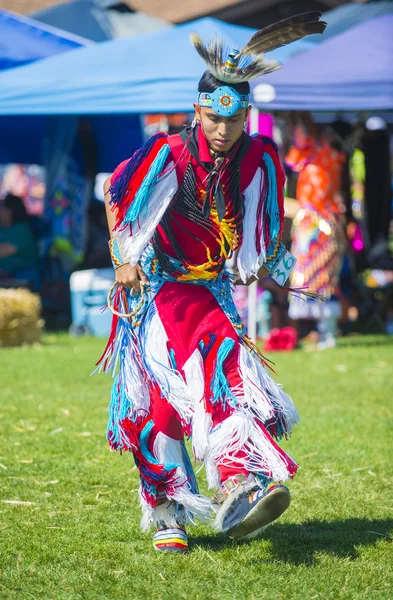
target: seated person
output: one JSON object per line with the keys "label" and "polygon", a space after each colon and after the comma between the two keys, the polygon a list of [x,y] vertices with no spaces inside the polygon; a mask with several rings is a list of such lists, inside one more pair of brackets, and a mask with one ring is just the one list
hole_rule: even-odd
{"label": "seated person", "polygon": [[37,289],[38,285],[38,252],[36,242],[32,230],[30,226],[26,209],[21,198],[12,194],[7,194],[0,206],[0,277],[7,278],[25,279],[31,282],[33,288]]}

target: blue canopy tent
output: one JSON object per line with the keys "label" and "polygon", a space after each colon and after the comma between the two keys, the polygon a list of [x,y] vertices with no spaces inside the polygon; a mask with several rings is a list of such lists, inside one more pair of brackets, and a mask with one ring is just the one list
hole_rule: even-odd
{"label": "blue canopy tent", "polygon": [[0,70],[8,69],[74,49],[86,46],[91,44],[90,40],[74,35],[53,27],[45,25],[39,22],[0,8]]}
{"label": "blue canopy tent", "polygon": [[[393,110],[393,14],[385,14],[352,28],[289,60],[282,71],[278,71],[256,81],[253,85],[254,104],[264,110],[299,110],[330,111],[345,110],[358,111]],[[270,102],[263,101],[270,95]]]}
{"label": "blue canopy tent", "polygon": [[[227,38],[236,47],[246,43],[255,30],[229,24],[214,19],[206,18],[172,28],[133,38],[126,38],[109,41],[81,50],[75,50],[71,54],[47,59],[8,74],[0,75],[0,115],[95,114],[112,114],[170,112],[189,111],[195,99],[197,83],[204,69],[204,64],[190,43],[189,36],[194,30],[206,39],[218,33]],[[284,62],[294,48],[285,47],[272,54]],[[300,40],[297,46],[303,45],[308,43]]]}

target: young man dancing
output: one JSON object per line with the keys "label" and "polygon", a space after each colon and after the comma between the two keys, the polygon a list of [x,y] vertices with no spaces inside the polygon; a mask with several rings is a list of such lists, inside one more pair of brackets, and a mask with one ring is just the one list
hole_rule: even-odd
{"label": "young man dancing", "polygon": [[[319,21],[320,13],[306,13],[268,27],[254,35],[242,51],[225,52],[222,40],[216,39],[206,47],[196,34],[191,39],[209,68],[200,79],[193,125],[178,135],[157,134],[117,169],[105,185],[107,215],[111,238],[109,243],[118,285],[112,299],[115,314],[109,341],[100,363],[105,371],[118,369],[112,393],[107,437],[112,448],[132,452],[139,471],[143,530],[155,529],[153,540],[155,549],[183,553],[187,548],[186,525],[197,519],[205,521],[215,515],[215,528],[233,537],[253,535],[281,515],[291,503],[288,488],[280,483],[294,476],[297,466],[275,441],[289,435],[299,416],[291,400],[269,375],[263,358],[248,337],[233,303],[231,291],[234,278],[225,268],[225,261],[236,251],[239,278],[244,285],[268,271],[283,286],[295,261],[279,241],[284,220],[283,193],[284,176],[273,141],[267,138],[248,136],[244,130],[249,109],[249,80],[277,68],[278,64],[265,60],[261,54],[312,33],[323,32],[325,24]],[[217,490],[213,501],[200,495],[183,437],[191,437],[194,457],[205,465],[209,487]]]}

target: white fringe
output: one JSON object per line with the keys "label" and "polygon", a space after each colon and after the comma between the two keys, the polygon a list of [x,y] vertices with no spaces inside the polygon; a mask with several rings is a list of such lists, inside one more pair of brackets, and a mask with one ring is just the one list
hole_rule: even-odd
{"label": "white fringe", "polygon": [[261,254],[258,255],[256,247],[256,235],[257,211],[262,189],[263,179],[263,172],[261,168],[258,168],[252,181],[245,191],[245,214],[243,224],[243,240],[237,258],[237,265],[240,277],[244,283],[252,276],[257,276],[259,270],[266,258],[264,246],[263,231],[262,229],[261,250]]}
{"label": "white fringe", "polygon": [[168,337],[157,310],[153,301],[149,308],[149,313],[146,315],[144,328],[140,336],[145,365],[152,380],[158,384],[163,395],[177,412],[183,422],[189,424],[193,417],[195,402],[181,374],[172,367],[167,347]]}
{"label": "white fringe", "polygon": [[141,494],[139,491],[139,498],[142,511],[142,517],[140,522],[141,530],[147,534],[153,526],[156,530],[158,527],[175,528],[181,525],[185,525],[186,523],[182,515],[180,515],[178,506],[175,502],[168,500],[164,502],[155,508],[148,504]]}
{"label": "white fringe", "polygon": [[204,396],[196,404],[192,428],[192,447],[195,458],[199,461],[203,461],[207,450],[209,437],[212,427],[212,415],[206,411]]}
{"label": "white fringe", "polygon": [[185,522],[195,524],[195,519],[196,519],[203,523],[210,521],[213,514],[213,509],[211,500],[203,495],[192,493],[183,487],[180,487],[175,490],[173,494],[167,495],[173,500],[182,505],[185,509]]}
{"label": "white fringe", "polygon": [[[204,522],[208,521],[212,515],[212,502],[204,496],[192,492],[192,487],[189,474],[183,460],[183,454],[182,443],[167,436],[160,431],[156,437],[153,449],[154,456],[160,463],[166,465],[173,463],[179,465],[176,470],[174,488],[166,491],[168,501],[154,509],[140,497],[143,514],[141,522],[142,531],[149,531],[152,525],[156,527],[160,524],[166,527],[174,527],[188,523],[195,523],[195,519]],[[184,508],[179,514],[179,505]]]}
{"label": "white fringe", "polygon": [[162,218],[171,200],[176,192],[178,187],[176,171],[172,161],[168,166],[169,173],[161,177],[156,186],[149,199],[146,213],[138,217],[137,221],[132,226],[132,236],[128,227],[118,233],[123,255],[132,266],[136,265],[153,234],[158,224]]}
{"label": "white fringe", "polygon": [[167,501],[161,504],[154,509],[144,501],[141,502],[142,508],[142,517],[140,525],[143,532],[148,533],[153,526],[156,530],[159,527],[172,528],[176,528],[180,525],[184,525],[186,523],[179,522],[178,513],[178,508],[174,502]]}
{"label": "white fringe", "polygon": [[149,389],[144,379],[140,364],[136,357],[136,351],[135,344],[126,328],[126,333],[129,338],[127,346],[127,358],[122,361],[121,368],[119,375],[121,379],[121,384],[125,390],[127,396],[131,401],[133,412],[135,413],[142,411],[147,414],[150,409],[150,396]]}
{"label": "white fringe", "polygon": [[192,446],[194,455],[196,459],[202,461],[207,449],[208,443],[208,437],[210,433],[212,425],[212,421],[211,414],[206,411],[205,406],[204,391],[205,383],[203,359],[199,350],[200,349],[196,349],[183,367],[187,383],[190,393],[194,398],[194,414],[192,424]]}
{"label": "white fringe", "polygon": [[[239,364],[242,380],[242,384],[231,390],[238,400],[234,414],[211,431],[211,419],[205,427],[205,435],[209,437],[203,438],[204,444],[198,447],[198,453],[194,451],[199,460],[204,460],[209,488],[219,487],[220,481],[218,465],[230,466],[234,463],[242,466],[251,473],[264,472],[272,472],[274,479],[282,481],[288,479],[288,474],[285,462],[271,443],[270,439],[265,436],[255,422],[256,418],[263,423],[273,418],[277,418],[283,426],[283,434],[290,435],[293,425],[299,423],[298,413],[290,398],[270,376],[265,369],[252,355],[247,349],[241,346],[239,356]],[[204,416],[197,412],[194,418],[199,423],[203,423]],[[244,450],[246,457],[242,459],[234,458],[240,450]],[[197,407],[196,411],[201,410]]]}
{"label": "white fringe", "polygon": [[175,474],[175,482],[173,490],[167,491],[167,495],[168,499],[173,500],[184,507],[186,514],[186,522],[194,522],[195,517],[202,522],[208,520],[211,515],[211,501],[207,498],[199,494],[193,493],[190,478],[191,473],[188,472],[183,460],[183,451],[181,442],[173,439],[160,432],[156,437],[153,450],[154,455],[161,464],[165,464],[174,463],[179,465]]}
{"label": "white fringe", "polygon": [[285,426],[283,433],[287,435],[291,433],[294,424],[299,424],[299,417],[298,412],[291,399],[283,390],[280,385],[275,382],[260,362],[254,358],[250,352],[243,346],[241,346],[239,358],[241,374],[243,381],[244,398],[239,398],[239,406],[250,414],[250,418],[254,415],[264,423],[276,415]]}
{"label": "white fringe", "polygon": [[182,370],[184,371],[187,385],[195,399],[196,404],[204,396],[204,386],[205,382],[204,377],[204,365],[202,356],[198,348],[197,348],[183,366]]}
{"label": "white fringe", "polygon": [[[272,480],[284,481],[289,478],[285,456],[281,455],[251,416],[244,413],[236,412],[229,417],[213,430],[209,438],[209,445],[205,459],[206,464],[229,467],[239,466],[251,473],[271,473]],[[209,481],[209,485],[217,486],[217,480]],[[239,459],[238,454],[241,450],[246,454]]]}

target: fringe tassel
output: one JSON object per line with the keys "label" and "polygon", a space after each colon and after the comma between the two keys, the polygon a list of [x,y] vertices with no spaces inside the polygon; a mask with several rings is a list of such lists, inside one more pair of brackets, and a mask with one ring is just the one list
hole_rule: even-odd
{"label": "fringe tassel", "polygon": [[192,493],[199,494],[198,486],[186,448],[183,440],[176,440],[171,438],[162,432],[158,432],[155,439],[154,444],[153,451],[158,461],[164,464],[172,464],[176,465],[175,487],[184,486]]}
{"label": "fringe tassel", "polygon": [[242,408],[248,413],[250,418],[256,418],[267,427],[270,422],[278,423],[279,437],[282,435],[289,436],[295,424],[299,424],[299,417],[298,412],[291,399],[283,390],[280,385],[275,382],[260,362],[251,355],[243,345],[240,349],[239,362],[243,383],[243,398],[238,398],[238,409]]}
{"label": "fringe tassel", "polygon": [[215,369],[210,388],[212,395],[211,399],[214,405],[218,402],[222,403],[222,407],[225,411],[227,401],[232,400],[233,405],[236,405],[236,398],[231,390],[226,376],[223,369],[224,363],[235,345],[235,341],[230,338],[225,338],[218,349]]}
{"label": "fringe tassel", "polygon": [[267,368],[276,375],[278,375],[271,365],[274,364],[273,362],[262,355],[256,345],[246,334],[242,334],[240,340],[241,338],[241,343],[248,351],[253,357],[256,360],[262,365]]}
{"label": "fringe tassel", "polygon": [[[169,458],[166,456],[159,456],[156,458],[150,451],[148,447],[148,439],[154,427],[154,422],[151,420],[149,420],[144,427],[139,437],[140,451],[143,455],[147,462],[157,465],[164,464],[167,471],[171,471],[178,468],[180,465],[179,461],[174,457]],[[157,440],[158,434],[154,443],[155,446]]]}
{"label": "fringe tassel", "polygon": [[148,172],[137,191],[129,209],[128,209],[124,219],[123,224],[129,224],[134,222],[139,216],[143,208],[145,216],[148,209],[148,204],[149,198],[154,188],[158,181],[158,179],[164,168],[171,149],[168,144],[165,144],[159,151],[156,157],[150,167]]}
{"label": "fringe tassel", "polygon": [[141,355],[143,356],[144,369],[148,376],[151,382],[156,383],[159,387],[162,394],[178,413],[180,419],[184,426],[189,427],[192,421],[195,401],[185,381],[180,372],[173,369],[170,356],[168,350],[168,337],[155,306],[154,301],[151,304],[140,328]]}
{"label": "fringe tassel", "polygon": [[194,412],[192,422],[192,446],[194,455],[196,459],[202,461],[208,445],[208,439],[212,426],[212,417],[210,413],[206,411],[204,390],[205,392],[205,378],[203,357],[197,348],[183,367],[188,389],[194,398]]}
{"label": "fringe tassel", "polygon": [[198,487],[188,454],[183,441],[174,440],[159,431],[155,439],[153,452],[158,463],[165,464],[176,464],[177,468],[173,477],[164,488],[168,502],[155,508],[145,502],[143,491],[141,493],[141,501],[143,512],[141,526],[144,531],[148,531],[152,525],[170,527],[180,524],[195,523],[195,518],[205,523],[212,517],[212,505],[209,499],[199,494]]}
{"label": "fringe tassel", "polygon": [[176,480],[177,463],[165,463],[156,459],[150,451],[148,445],[149,441],[149,437],[154,427],[153,421],[149,420],[144,426],[139,435],[139,448],[134,453],[135,462],[140,471],[141,479],[141,493],[150,505],[155,506],[163,497],[162,491],[163,486],[174,484]]}
{"label": "fringe tassel", "polygon": [[203,396],[196,404],[192,427],[192,446],[194,455],[196,460],[203,462],[208,446],[209,435],[210,435],[212,428],[212,414],[206,411],[205,400]]}
{"label": "fringe tassel", "polygon": [[[224,466],[238,472],[239,468],[251,473],[264,475],[266,478],[278,481],[284,481],[294,476],[297,466],[291,458],[279,447],[263,425],[259,424],[256,419],[237,411],[212,431],[209,440],[209,445],[206,457],[206,463],[218,466]],[[218,481],[208,482],[216,485]]]}
{"label": "fringe tassel", "polygon": [[278,208],[277,193],[277,175],[274,162],[269,153],[265,151],[263,158],[266,166],[268,179],[267,184],[264,220],[268,227],[268,232],[269,236],[266,242],[266,246],[268,246],[270,241],[276,239],[280,232],[280,217]]}
{"label": "fringe tassel", "polygon": [[147,534],[153,526],[155,530],[160,527],[167,528],[175,528],[186,524],[183,511],[182,512],[178,504],[172,501],[166,501],[154,508],[146,502],[140,490],[139,500],[142,509],[141,530]]}
{"label": "fringe tassel", "polygon": [[262,136],[262,140],[265,142],[265,150],[263,158],[266,167],[271,170],[272,183],[275,182],[275,194],[272,194],[272,200],[271,211],[268,211],[268,215],[270,222],[273,218],[274,225],[272,230],[270,224],[269,235],[266,244],[269,245],[270,241],[275,239],[276,237],[280,237],[283,231],[285,214],[284,207],[284,195],[283,190],[285,182],[285,174],[279,159],[277,146],[274,143],[270,138]]}
{"label": "fringe tassel", "polygon": [[155,186],[149,199],[149,209],[147,214],[139,215],[139,218],[132,224],[132,236],[128,227],[119,229],[118,235],[124,256],[129,263],[133,266],[137,264],[152,237],[157,226],[163,216],[178,188],[177,176],[172,162],[168,167],[168,174],[161,178]]}
{"label": "fringe tassel", "polygon": [[243,225],[243,234],[242,243],[238,254],[237,265],[240,277],[244,283],[252,276],[257,277],[259,269],[266,262],[266,252],[272,241],[280,237],[283,229],[284,217],[284,203],[283,192],[284,176],[275,146],[270,139],[260,136],[265,144],[262,165],[257,171],[252,182],[245,191],[245,213]]}
{"label": "fringe tassel", "polygon": [[125,390],[119,383],[119,376],[117,376],[113,385],[111,394],[111,398],[109,406],[109,418],[107,428],[107,438],[112,449],[117,449],[128,450],[132,449],[132,443],[124,434],[120,425],[120,421],[129,418],[131,410],[131,403],[125,392]]}
{"label": "fringe tassel", "polygon": [[[111,372],[114,378],[118,365],[120,364],[119,372],[114,381],[109,408],[109,415],[107,431],[107,436],[110,446],[114,449],[127,451],[133,448],[127,425],[127,420],[135,422],[137,418],[148,413],[150,405],[150,399],[149,390],[145,376],[136,332],[129,320],[116,318],[113,319],[110,340],[94,372]],[[120,304],[116,306],[123,311],[127,309],[126,301],[121,294],[118,298]]]}
{"label": "fringe tassel", "polygon": [[263,183],[263,172],[259,167],[252,181],[245,191],[245,212],[243,226],[243,231],[242,244],[238,254],[237,265],[241,279],[245,284],[252,275],[257,276],[259,270],[265,260],[265,242],[261,243],[261,253],[258,255],[256,244],[256,236],[255,232],[256,228],[258,207],[260,200]]}
{"label": "fringe tassel", "polygon": [[263,217],[263,212],[265,204],[267,191],[267,186],[268,178],[267,169],[265,164],[262,160],[261,170],[262,168],[262,179],[261,192],[256,215],[256,247],[257,253],[259,256],[264,248],[265,229],[265,225]]}
{"label": "fringe tassel", "polygon": [[141,148],[139,148],[129,160],[119,175],[115,177],[110,187],[111,200],[111,204],[120,206],[126,198],[130,181],[132,177],[152,150],[157,141],[160,139],[166,138],[166,134],[158,133],[150,138]]}

